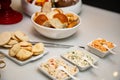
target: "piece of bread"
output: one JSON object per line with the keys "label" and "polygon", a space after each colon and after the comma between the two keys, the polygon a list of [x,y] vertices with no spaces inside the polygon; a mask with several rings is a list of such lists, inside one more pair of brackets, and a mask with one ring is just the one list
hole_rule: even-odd
{"label": "piece of bread", "polygon": [[54,10],[53,8],[53,11],[59,13],[63,13],[63,10],[59,8],[55,8]]}
{"label": "piece of bread", "polygon": [[52,11],[48,13],[45,15],[49,18],[47,19],[53,19],[53,16],[58,13],[60,12],[57,11]]}
{"label": "piece of bread", "polygon": [[49,21],[53,28],[60,29],[67,27],[66,26],[66,24],[64,24],[57,18],[53,18],[55,19],[50,19]]}
{"label": "piece of bread", "polygon": [[41,7],[41,12],[47,13],[51,12],[52,8],[52,3],[50,2],[45,2],[42,8]]}
{"label": "piece of bread", "polygon": [[34,20],[37,24],[42,25],[47,21],[48,21],[48,19],[46,15],[44,14],[40,14],[34,19],[36,20]]}
{"label": "piece of bread", "polygon": [[71,28],[77,25],[79,23],[76,21],[74,21],[70,23],[67,27],[67,28]]}
{"label": "piece of bread", "polygon": [[78,16],[75,15],[71,13],[66,13],[65,15],[67,16],[69,23],[70,23],[74,21],[78,21],[79,20]]}
{"label": "piece of bread", "polygon": [[52,20],[51,18],[49,21],[52,26],[52,27],[57,28],[66,28],[68,25],[68,18],[62,13],[58,13],[54,15]]}
{"label": "piece of bread", "polygon": [[54,15],[53,18],[57,18],[63,23],[68,23],[68,19],[66,15],[62,13],[58,13]]}
{"label": "piece of bread", "polygon": [[41,25],[46,27],[60,29],[67,28],[71,28],[78,24],[80,21],[78,16],[72,13],[64,13],[63,10],[58,8],[52,9],[51,4],[51,2],[45,2],[44,6],[42,7],[41,12],[36,12],[34,19],[35,22]]}

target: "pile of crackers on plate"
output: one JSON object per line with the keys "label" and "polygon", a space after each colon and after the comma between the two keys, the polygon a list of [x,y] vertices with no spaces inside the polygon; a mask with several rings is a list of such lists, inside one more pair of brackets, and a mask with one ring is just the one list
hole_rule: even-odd
{"label": "pile of crackers on plate", "polygon": [[34,45],[33,45],[29,42],[29,38],[26,34],[21,31],[16,31],[14,32],[2,32],[0,35],[0,47],[9,48],[9,54],[10,56],[15,58],[21,61],[27,60],[28,59],[32,57],[32,56],[36,56],[42,54],[44,51],[44,44],[42,43],[37,43]]}

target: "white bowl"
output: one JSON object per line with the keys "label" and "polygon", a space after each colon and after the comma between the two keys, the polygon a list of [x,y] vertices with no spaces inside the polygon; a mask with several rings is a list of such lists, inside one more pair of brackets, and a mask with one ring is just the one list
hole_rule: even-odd
{"label": "white bowl", "polygon": [[60,39],[68,37],[72,35],[79,29],[81,22],[80,17],[78,15],[72,12],[69,12],[75,14],[77,16],[78,16],[79,20],[80,20],[78,24],[75,26],[71,28],[67,28],[61,29],[50,28],[37,24],[34,20],[35,13],[31,16],[31,20],[35,29],[41,34],[46,37],[54,39]]}
{"label": "white bowl", "polygon": [[[33,4],[28,3],[26,0],[22,0],[21,2],[22,6],[22,8],[24,12],[25,13],[30,16],[32,16],[32,14],[36,12],[41,10],[41,7]],[[62,7],[59,9],[62,9],[64,11],[70,11],[75,13],[78,14],[80,13],[82,4],[82,0],[78,0],[80,1],[74,5],[66,7]]]}

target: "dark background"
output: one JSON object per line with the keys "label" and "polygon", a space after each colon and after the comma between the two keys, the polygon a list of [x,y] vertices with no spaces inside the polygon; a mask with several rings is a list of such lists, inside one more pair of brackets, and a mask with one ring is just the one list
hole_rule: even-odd
{"label": "dark background", "polygon": [[82,0],[83,4],[91,5],[94,6],[104,9],[115,12],[120,13],[120,0]]}

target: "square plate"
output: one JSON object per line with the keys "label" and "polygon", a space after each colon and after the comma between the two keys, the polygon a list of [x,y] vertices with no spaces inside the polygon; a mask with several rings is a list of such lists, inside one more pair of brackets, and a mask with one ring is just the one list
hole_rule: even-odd
{"label": "square plate", "polygon": [[53,80],[67,80],[71,78],[68,76],[67,75],[65,72],[61,71],[59,73],[59,70],[57,70],[58,66],[65,66],[66,70],[70,70],[72,73],[72,71],[75,72],[71,75],[76,75],[79,71],[79,69],[75,66],[74,66],[71,64],[67,62],[63,59],[61,58],[56,57],[48,59],[43,62],[39,64],[38,69],[46,75]]}
{"label": "square plate", "polygon": [[80,70],[81,71],[83,71],[91,67],[91,65],[84,59],[83,58],[84,55],[87,56],[88,60],[90,60],[94,65],[97,61],[98,59],[99,58],[86,50],[78,47],[72,47],[67,50],[62,54],[61,53],[61,57],[73,64],[77,66]]}
{"label": "square plate", "polygon": [[37,56],[33,56],[30,58],[24,61],[21,61],[13,57],[9,56],[8,50],[9,51],[8,49],[1,48],[3,49],[0,49],[0,53],[4,54],[6,57],[18,64],[21,65],[21,66],[33,61],[34,61],[42,57],[48,53],[49,52],[45,49],[43,53]]}

